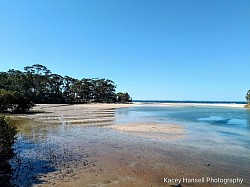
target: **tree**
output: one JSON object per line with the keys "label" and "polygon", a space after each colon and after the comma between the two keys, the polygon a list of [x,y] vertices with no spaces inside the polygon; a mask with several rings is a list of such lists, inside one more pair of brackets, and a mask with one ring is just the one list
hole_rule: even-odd
{"label": "tree", "polygon": [[250,91],[249,89],[245,97],[247,101],[247,103],[246,107],[250,108]]}
{"label": "tree", "polygon": [[50,75],[51,73],[51,71],[46,67],[42,65],[38,64],[33,64],[35,65],[29,66],[24,67],[24,69],[27,73],[28,72],[32,74],[43,75]]}
{"label": "tree", "polygon": [[27,112],[30,108],[34,106],[34,103],[28,99],[22,94],[15,91],[14,92],[10,91],[5,91],[7,90],[0,89],[0,112],[5,112],[18,113],[22,113]]}
{"label": "tree", "polygon": [[113,81],[112,81],[108,79],[101,79],[95,78],[93,79],[88,79],[76,80],[72,86],[71,87],[71,92],[74,93],[74,102],[80,103],[91,102],[105,102],[109,103],[114,102],[116,101],[116,97],[115,90],[116,86]]}
{"label": "tree", "polygon": [[13,156],[13,146],[16,140],[16,136],[17,132],[16,127],[9,118],[3,117],[5,116],[0,116],[0,159],[1,157],[0,161],[4,161],[7,160]]}
{"label": "tree", "polygon": [[48,100],[48,93],[49,87],[48,89],[50,77],[51,75],[51,71],[44,66],[39,64],[34,64],[36,65],[28,66],[24,67],[26,78],[26,84],[28,92],[29,97],[33,102],[38,103],[48,103],[47,98]]}
{"label": "tree", "polygon": [[[56,74],[52,74],[50,70],[46,67],[42,65],[38,64],[33,65],[24,67],[24,72],[12,69],[7,72],[0,72],[0,89],[6,90],[5,94],[2,90],[2,99],[4,102],[0,103],[0,110],[15,111],[21,111],[21,108],[26,108],[25,103],[26,100],[28,104],[27,108],[31,103],[75,103],[98,102],[104,102],[109,103],[116,102],[117,98],[122,102],[129,102],[131,99],[127,92],[122,95],[118,97],[115,91],[116,87],[115,83],[111,80],[103,78],[101,79],[97,78],[89,79],[84,78],[80,80],[67,76],[62,77],[61,75]],[[19,100],[23,102],[19,103]]]}
{"label": "tree", "polygon": [[115,90],[116,86],[112,80],[106,79],[93,79],[94,87],[94,100],[98,102],[104,102],[111,103],[116,101],[116,97]]}
{"label": "tree", "polygon": [[80,80],[77,80],[71,88],[72,92],[76,93],[75,94],[75,101],[78,102],[82,103],[85,102],[90,102],[94,97],[94,90],[95,86],[93,80],[91,79],[84,79]]}
{"label": "tree", "polygon": [[7,72],[1,72],[0,75],[0,89],[10,90],[19,92],[24,93],[26,89],[25,88],[25,82],[26,82],[25,78],[25,74],[22,72],[18,70],[15,70],[11,69]]}
{"label": "tree", "polygon": [[117,94],[117,102],[125,103],[128,102],[132,102],[132,98],[130,96],[127,92],[125,93],[120,92],[118,93]]}
{"label": "tree", "polygon": [[67,76],[66,75],[63,79],[63,83],[62,94],[63,97],[65,102],[67,103],[71,103],[73,102],[75,98],[75,94],[72,89],[72,87],[75,83],[78,80],[71,77]]}
{"label": "tree", "polygon": [[46,91],[43,92],[45,92],[47,97],[44,102],[49,103],[63,103],[65,100],[64,101],[62,92],[63,86],[63,77],[57,74],[51,74],[47,80],[47,84],[45,88]]}

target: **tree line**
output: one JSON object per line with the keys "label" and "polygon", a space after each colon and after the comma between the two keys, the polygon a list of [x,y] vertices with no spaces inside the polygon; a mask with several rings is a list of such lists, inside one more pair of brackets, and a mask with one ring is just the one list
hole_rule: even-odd
{"label": "tree line", "polygon": [[0,111],[8,110],[12,112],[24,112],[37,103],[43,104],[70,103],[81,103],[98,102],[103,103],[126,102],[131,102],[132,100],[128,93],[116,93],[116,84],[111,80],[103,78],[102,79],[96,78],[89,79],[85,78],[80,80],[72,77],[59,75],[53,73],[45,66],[38,64],[24,67],[24,71],[22,71],[11,69],[6,72],[0,72]]}

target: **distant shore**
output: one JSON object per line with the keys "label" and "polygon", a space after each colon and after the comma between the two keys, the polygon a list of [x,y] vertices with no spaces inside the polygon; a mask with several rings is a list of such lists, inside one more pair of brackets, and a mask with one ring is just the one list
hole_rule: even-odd
{"label": "distant shore", "polygon": [[[167,103],[161,102],[140,102],[134,101],[136,102],[128,103],[99,103],[79,104],[52,104],[36,104],[36,105],[32,110],[31,108],[31,112],[38,111],[48,111],[46,110],[52,111],[52,112],[56,110],[60,107],[65,107],[75,109],[85,109],[89,108],[98,109],[114,109],[131,107],[138,106],[153,106],[174,107],[172,106],[181,107],[197,107],[201,106],[222,107],[229,107],[244,108],[246,104],[230,103],[197,103],[199,102],[191,103],[184,103],[178,102],[180,103],[175,102],[171,103],[172,102],[165,102]],[[54,108],[55,110],[52,109]]]}
{"label": "distant shore", "polygon": [[188,106],[192,107],[199,106],[209,106],[214,107],[212,106],[219,107],[229,107],[244,108],[246,104],[229,103],[180,103],[182,102],[178,103],[176,102],[172,103],[156,102],[134,102],[134,104],[139,105],[144,105],[161,106]]}

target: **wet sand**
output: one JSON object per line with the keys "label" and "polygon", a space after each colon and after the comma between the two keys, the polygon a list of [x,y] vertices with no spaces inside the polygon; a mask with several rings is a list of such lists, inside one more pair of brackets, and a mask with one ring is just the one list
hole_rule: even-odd
{"label": "wet sand", "polygon": [[123,132],[130,134],[141,136],[146,138],[165,139],[176,139],[183,138],[185,134],[185,131],[183,127],[179,125],[174,124],[156,123],[133,123],[129,124],[114,126],[108,126],[108,128],[111,128],[118,131]]}
{"label": "wet sand", "polygon": [[[74,186],[120,186],[124,187],[133,186],[172,186],[177,184],[175,183],[163,183],[163,178],[181,178],[185,177],[189,178],[210,177],[234,177],[239,176],[244,177],[244,176],[237,174],[243,170],[247,171],[247,162],[241,166],[242,162],[231,164],[232,161],[237,162],[237,159],[230,157],[224,158],[205,150],[198,150],[191,147],[184,147],[177,144],[167,143],[166,142],[154,139],[134,136],[130,136],[127,134],[117,132],[107,129],[95,129],[92,127],[87,127],[89,131],[97,133],[98,137],[92,136],[91,138],[89,135],[83,136],[84,140],[77,139],[72,145],[77,147],[78,143],[83,146],[83,150],[88,152],[91,156],[88,158],[89,162],[93,164],[86,168],[78,171],[71,177],[59,178],[56,179],[50,178],[46,184],[40,186],[63,186],[67,187]],[[182,186],[212,186],[207,184],[192,184],[183,184]],[[213,186],[226,186],[222,185],[214,184]],[[245,173],[245,179],[246,178],[249,173]],[[236,186],[234,185],[225,185],[228,186]]]}
{"label": "wet sand", "polygon": [[[136,106],[141,104],[93,104],[89,105],[38,105],[32,110],[43,112],[26,115],[19,115],[20,118],[26,119],[30,119],[30,124],[23,125],[19,125],[19,131],[30,138],[37,138],[36,141],[43,139],[51,141],[58,146],[53,152],[55,158],[59,158],[64,161],[58,161],[53,171],[46,172],[35,176],[39,181],[28,186],[99,186],[174,186],[178,183],[164,183],[163,178],[180,178],[219,177],[223,178],[242,177],[246,179],[245,184],[240,186],[248,186],[250,183],[249,178],[250,172],[248,167],[249,159],[241,159],[231,156],[221,155],[205,149],[200,149],[179,144],[185,137],[185,130],[177,124],[142,123],[115,125],[114,122],[116,108]],[[225,186],[216,184],[202,183],[186,183],[181,186]],[[43,152],[42,148],[38,147],[37,150]],[[237,186],[228,184],[226,186]],[[50,151],[52,147],[48,146]]]}

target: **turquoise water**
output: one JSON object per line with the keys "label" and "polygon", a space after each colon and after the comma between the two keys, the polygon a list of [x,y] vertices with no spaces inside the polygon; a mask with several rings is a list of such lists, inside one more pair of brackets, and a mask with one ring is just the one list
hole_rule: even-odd
{"label": "turquoise water", "polygon": [[169,123],[181,125],[185,129],[186,135],[184,139],[174,141],[177,143],[197,147],[204,149],[211,149],[211,151],[216,151],[222,153],[239,155],[245,157],[250,157],[250,109],[241,108],[208,106],[180,106],[170,107],[145,105],[136,107],[119,109],[116,113],[116,124],[123,124],[137,122]]}

